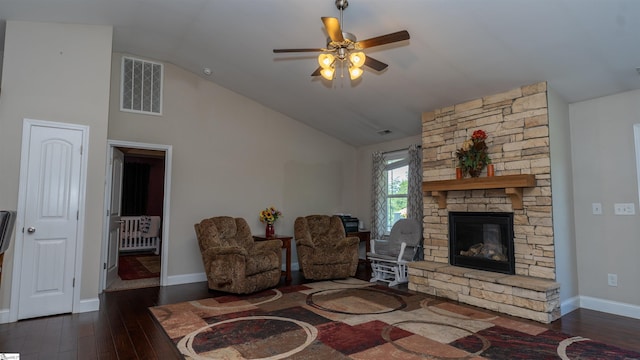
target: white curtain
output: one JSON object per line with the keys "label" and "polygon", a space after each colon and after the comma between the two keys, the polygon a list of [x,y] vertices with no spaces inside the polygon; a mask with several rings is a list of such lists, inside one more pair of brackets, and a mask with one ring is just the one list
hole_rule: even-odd
{"label": "white curtain", "polygon": [[372,204],[371,235],[371,239],[381,239],[385,233],[386,207],[385,203],[387,194],[387,178],[385,175],[385,168],[386,162],[384,153],[380,152],[375,152],[373,156],[372,183]]}

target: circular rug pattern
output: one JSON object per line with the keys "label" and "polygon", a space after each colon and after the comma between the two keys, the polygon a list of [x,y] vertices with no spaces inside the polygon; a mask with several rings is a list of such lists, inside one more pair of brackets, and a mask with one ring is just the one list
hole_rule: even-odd
{"label": "circular rug pattern", "polygon": [[[407,320],[387,325],[383,330],[382,335],[383,339],[403,351],[415,355],[429,359],[448,360],[459,360],[470,359],[481,354],[491,346],[490,341],[483,336],[461,327],[455,325],[431,321]],[[445,357],[422,353],[411,350],[404,347],[393,340],[390,335],[391,331],[395,328],[400,328],[399,325],[404,324],[410,324],[408,323],[435,325],[453,328],[464,331],[477,338],[482,342],[482,348],[476,352],[460,357]]]}
{"label": "circular rug pattern", "polygon": [[273,296],[264,300],[259,302],[241,305],[229,306],[214,306],[204,305],[197,301],[189,301],[189,303],[195,307],[203,309],[215,310],[222,309],[236,309],[251,308],[270,302],[280,299],[283,295],[281,291],[277,289],[272,289],[275,293]]}
{"label": "circular rug pattern", "polygon": [[[307,295],[306,300],[307,305],[324,311],[343,314],[354,315],[362,315],[381,314],[393,312],[399,310],[404,309],[407,305],[402,297],[394,294],[366,287],[358,287],[356,288],[332,289],[327,289],[314,292]],[[347,297],[365,299],[356,305],[366,305],[366,298],[371,297],[370,293],[375,293],[377,303],[383,303],[382,305],[386,306],[386,310],[369,310],[366,308],[362,308],[362,311],[358,311],[335,308],[332,301],[340,299],[346,299]]]}
{"label": "circular rug pattern", "polygon": [[193,348],[193,341],[197,335],[211,328],[230,323],[244,321],[267,320],[273,320],[293,323],[299,326],[306,334],[306,341],[295,348],[283,353],[261,358],[255,358],[251,360],[275,360],[287,358],[301,351],[311,344],[317,338],[318,330],[311,324],[293,319],[274,316],[250,316],[244,317],[234,318],[214,323],[200,328],[190,333],[184,337],[178,342],[177,347],[182,354],[190,357],[195,360],[202,360],[215,359],[219,357],[211,357],[198,354]]}

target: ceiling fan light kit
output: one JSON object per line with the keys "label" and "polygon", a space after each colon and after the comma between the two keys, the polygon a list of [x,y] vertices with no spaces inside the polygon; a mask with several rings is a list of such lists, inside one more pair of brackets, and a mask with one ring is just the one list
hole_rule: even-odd
{"label": "ceiling fan light kit", "polygon": [[355,80],[362,76],[364,72],[362,67],[366,66],[377,71],[381,71],[387,68],[389,65],[367,56],[362,50],[368,48],[410,39],[409,33],[405,30],[400,31],[372,38],[358,42],[355,35],[347,32],[343,32],[341,26],[343,15],[343,10],[348,7],[348,0],[336,0],[335,4],[340,12],[340,19],[329,17],[321,17],[328,35],[326,48],[274,49],[273,53],[300,52],[321,52],[317,58],[319,66],[310,76],[321,76],[327,80],[331,81],[334,77],[337,64],[341,65],[342,69],[347,68],[351,80]]}

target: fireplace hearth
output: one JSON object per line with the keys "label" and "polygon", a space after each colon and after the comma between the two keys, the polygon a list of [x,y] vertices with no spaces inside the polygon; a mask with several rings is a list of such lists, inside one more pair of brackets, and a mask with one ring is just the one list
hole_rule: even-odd
{"label": "fireplace hearth", "polygon": [[451,265],[508,274],[515,274],[513,213],[469,212],[449,212],[449,258]]}

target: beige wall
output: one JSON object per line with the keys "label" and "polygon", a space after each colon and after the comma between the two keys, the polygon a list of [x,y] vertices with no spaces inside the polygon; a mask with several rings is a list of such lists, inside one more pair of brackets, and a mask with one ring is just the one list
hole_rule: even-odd
{"label": "beige wall", "polygon": [[560,291],[561,315],[574,310],[578,305],[575,297],[579,295],[579,286],[578,282],[573,197],[573,184],[570,135],[569,106],[551,88],[547,89],[549,125],[550,154],[551,174],[553,228],[556,263],[556,281],[561,284]]}
{"label": "beige wall", "polygon": [[264,226],[258,219],[259,211],[268,206],[274,206],[285,214],[275,225],[276,233],[293,235],[293,224],[297,216],[354,212],[356,208],[356,152],[355,148],[262,105],[170,64],[165,64],[163,116],[143,115],[119,111],[119,83],[121,54],[114,54],[112,65],[112,85],[108,139],[170,145],[173,147],[168,273],[169,277],[203,272],[200,254],[196,242],[193,224],[207,217],[225,215],[244,217],[248,222],[254,234],[264,234]]}
{"label": "beige wall", "polygon": [[[112,37],[112,28],[107,26],[93,26],[7,21],[4,60],[0,104],[0,209],[17,209],[22,126],[24,118],[79,124],[89,126],[89,141],[86,208],[83,243],[83,260],[80,299],[97,298],[99,271],[104,187],[106,136],[107,132],[110,60]],[[8,309],[10,305],[11,278],[15,244],[15,238],[6,255],[2,273],[2,286],[0,290],[0,309]]]}
{"label": "beige wall", "polygon": [[[579,283],[583,306],[608,311],[616,302],[633,305],[635,309],[626,307],[637,314],[640,304],[640,260],[640,227],[638,201],[638,188],[634,144],[633,125],[640,122],[640,91],[633,91],[577,103],[570,104],[571,145],[574,185],[574,203]],[[614,203],[635,203],[636,216],[617,216],[613,214]],[[607,276],[610,272],[618,275],[618,287],[607,286]],[[592,203],[602,203],[603,215],[592,215]]]}

